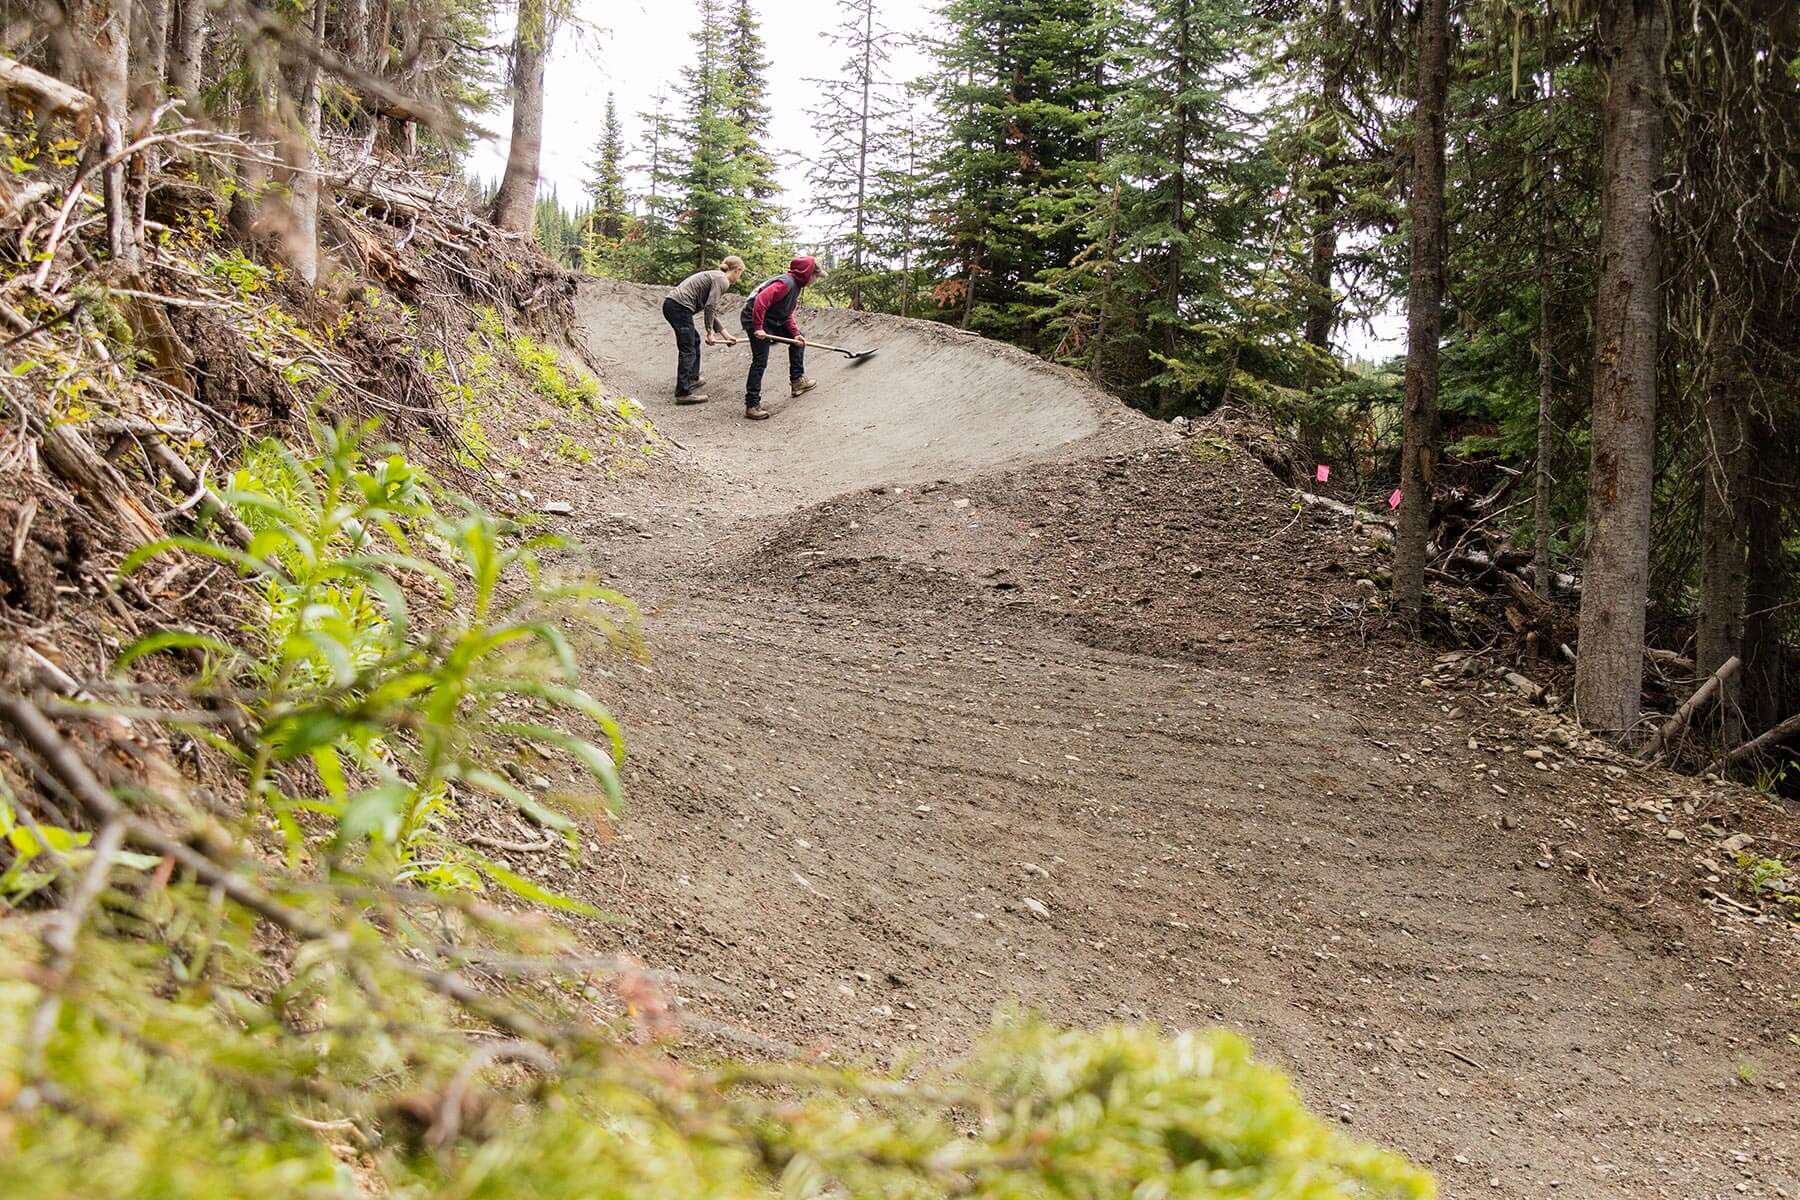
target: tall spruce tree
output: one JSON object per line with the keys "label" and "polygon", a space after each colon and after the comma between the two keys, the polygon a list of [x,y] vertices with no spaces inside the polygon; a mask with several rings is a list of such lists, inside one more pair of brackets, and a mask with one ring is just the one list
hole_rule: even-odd
{"label": "tall spruce tree", "polygon": [[721,0],[696,0],[701,23],[693,38],[695,54],[681,75],[680,96],[684,122],[680,132],[686,165],[680,176],[681,209],[677,226],[681,258],[693,269],[703,268],[728,253],[741,254],[757,272],[783,261],[787,234],[782,226],[773,158],[767,151],[766,62],[751,10],[740,0],[727,27]]}
{"label": "tall spruce tree", "polygon": [[629,214],[625,174],[625,150],[623,130],[618,116],[614,95],[608,93],[602,130],[595,144],[589,170],[587,194],[591,207],[594,227],[601,238],[615,242],[622,237]]}
{"label": "tall spruce tree", "polygon": [[878,24],[878,0],[838,0],[843,22],[833,39],[846,53],[840,76],[818,82],[818,102],[809,111],[823,148],[810,173],[813,208],[827,218],[830,249],[840,264],[827,284],[832,292],[846,297],[853,309],[864,309],[867,290],[880,279],[877,258],[883,212],[875,197],[880,177],[906,145],[895,122],[901,111],[886,73],[891,35]]}
{"label": "tall spruce tree", "polygon": [[682,70],[680,94],[686,122],[683,134],[687,165],[681,176],[682,206],[679,228],[684,257],[690,269],[700,270],[723,255],[734,251],[751,225],[745,195],[748,189],[740,158],[746,138],[730,107],[731,91],[720,0],[696,0],[701,24],[693,35],[694,53],[691,63]]}
{"label": "tall spruce tree", "polygon": [[1240,46],[1250,18],[1239,0],[1140,0],[1106,6],[1101,19],[1119,49],[1109,58],[1107,114],[1096,131],[1104,153],[1092,178],[1063,191],[1056,206],[1079,236],[1080,249],[1065,265],[1042,273],[1041,290],[1054,299],[1050,324],[1058,354],[1135,401],[1164,415],[1201,409],[1229,398],[1254,398],[1275,375],[1291,383],[1295,338],[1287,295],[1293,289],[1281,264],[1298,229],[1281,165],[1259,146],[1253,121],[1233,104],[1244,83]]}
{"label": "tall spruce tree", "polygon": [[734,0],[725,46],[727,99],[726,106],[741,136],[733,157],[752,230],[763,229],[780,220],[780,186],[776,177],[777,165],[771,146],[771,112],[768,101],[768,60],[756,13],[749,0]]}
{"label": "tall spruce tree", "polygon": [[1032,293],[1045,272],[1068,265],[1082,247],[1082,238],[1064,206],[1076,202],[1099,166],[1098,125],[1108,95],[1102,58],[1107,35],[1097,11],[1102,0],[950,0],[940,14],[948,32],[937,48],[939,120],[944,129],[943,149],[933,166],[941,209],[936,223],[941,236],[932,250],[933,266],[943,280],[937,298],[962,324],[1038,349],[1050,349],[1043,307]]}

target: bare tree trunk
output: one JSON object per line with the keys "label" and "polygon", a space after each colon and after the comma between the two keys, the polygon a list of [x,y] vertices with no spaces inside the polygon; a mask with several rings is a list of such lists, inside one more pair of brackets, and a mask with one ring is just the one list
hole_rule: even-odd
{"label": "bare tree trunk", "polygon": [[[162,101],[171,16],[170,0],[136,0],[132,13],[132,39],[129,58],[130,120],[124,136],[133,141],[149,130],[157,108]],[[146,155],[138,154],[127,165],[127,192],[131,236],[136,244],[145,225],[151,163]]]}
{"label": "bare tree trunk", "polygon": [[370,66],[369,0],[344,0],[341,18],[342,23],[343,55],[347,62],[359,69],[367,70]]}
{"label": "bare tree trunk", "polygon": [[[1737,343],[1738,313],[1728,311],[1717,314],[1713,336],[1726,342],[1716,350],[1708,384],[1705,411],[1707,452],[1703,490],[1700,563],[1700,598],[1695,637],[1696,678],[1707,678],[1725,661],[1743,653],[1748,576],[1747,545],[1750,453],[1747,418],[1749,381],[1743,368],[1741,347]],[[1740,685],[1735,679],[1726,681],[1721,692],[1722,735],[1727,746],[1742,739]]]}
{"label": "bare tree trunk", "polygon": [[862,0],[864,21],[861,73],[861,100],[852,270],[853,274],[851,308],[860,312],[863,308],[863,288],[866,184],[867,180],[869,127],[872,86],[873,18],[874,0]]}
{"label": "bare tree trunk", "polygon": [[160,90],[166,72],[171,21],[171,0],[137,0],[133,14],[132,82],[136,109],[143,113],[154,107],[156,93]]}
{"label": "bare tree trunk", "polygon": [[1108,318],[1114,298],[1114,285],[1116,273],[1117,245],[1120,216],[1122,183],[1115,179],[1112,189],[1111,210],[1109,214],[1106,264],[1103,270],[1099,313],[1088,374],[1093,383],[1100,384],[1104,378],[1103,357],[1108,331]]}
{"label": "bare tree trunk", "polygon": [[1653,192],[1663,169],[1663,87],[1669,23],[1663,0],[1601,0],[1599,20],[1599,57],[1607,85],[1602,105],[1603,169],[1591,461],[1576,686],[1577,717],[1590,728],[1624,737],[1636,726],[1640,714],[1658,381],[1657,370],[1663,307],[1660,291],[1660,242]]}
{"label": "bare tree trunk", "polygon": [[1392,586],[1394,610],[1408,626],[1417,627],[1423,604],[1427,544],[1434,474],[1443,275],[1444,156],[1449,53],[1448,0],[1422,0],[1417,43],[1417,94],[1413,113],[1414,141],[1408,208],[1411,223],[1408,331],[1399,508]]}
{"label": "bare tree trunk", "polygon": [[520,0],[510,71],[510,91],[512,102],[512,126],[507,165],[493,204],[493,223],[502,229],[519,234],[530,234],[537,194],[543,123],[544,71],[549,42],[549,25],[544,0]]}
{"label": "bare tree trunk", "polygon": [[[259,150],[245,155],[237,167],[237,183],[232,193],[228,213],[228,222],[239,236],[249,236],[257,232],[261,223],[262,198],[271,176],[271,165],[267,155]],[[267,78],[256,78],[251,81],[246,98],[237,116],[242,131],[255,138],[262,139],[270,135],[273,88]]]}
{"label": "bare tree trunk", "polygon": [[[337,22],[337,39],[340,52],[345,61],[360,71],[371,70],[369,0],[342,0]],[[365,145],[364,154],[372,147],[373,132],[378,122],[366,105],[359,105],[345,119],[345,128],[357,141]]]}
{"label": "bare tree trunk", "polygon": [[[318,140],[320,135],[321,93],[317,61],[309,61],[301,67],[295,118],[284,139],[291,207],[284,237],[286,256],[296,275],[308,285],[316,283],[319,265],[319,214],[321,188]],[[312,17],[312,39],[316,50],[323,47],[328,0],[316,0]]]}
{"label": "bare tree trunk", "polygon": [[[1755,731],[1768,728],[1784,718],[1790,701],[1783,641],[1782,603],[1786,597],[1783,543],[1786,535],[1781,507],[1772,485],[1763,479],[1751,479],[1747,507],[1747,584],[1742,657],[1746,666],[1741,673],[1741,706],[1747,726]],[[1756,420],[1752,428],[1752,439],[1759,442],[1774,436],[1766,421]]]}
{"label": "bare tree trunk", "polygon": [[1553,544],[1554,527],[1552,462],[1555,447],[1552,298],[1553,277],[1550,262],[1550,226],[1553,220],[1547,209],[1539,256],[1539,366],[1535,469],[1533,582],[1539,592],[1548,599],[1554,591]]}
{"label": "bare tree trunk", "polygon": [[[1324,154],[1314,166],[1321,176],[1315,197],[1308,280],[1311,287],[1306,316],[1305,337],[1309,345],[1328,353],[1336,312],[1333,293],[1338,235],[1338,212],[1341,202],[1335,186],[1322,178],[1334,166],[1335,154]],[[1330,116],[1333,143],[1338,139],[1344,104],[1344,77],[1341,53],[1334,41],[1328,41],[1319,102],[1322,111]],[[1341,0],[1331,0],[1326,16],[1327,39],[1336,39],[1341,27]],[[1315,372],[1309,368],[1308,388],[1316,386]]]}
{"label": "bare tree trunk", "polygon": [[1538,254],[1539,320],[1538,343],[1539,367],[1536,459],[1535,466],[1533,583],[1545,598],[1553,596],[1553,474],[1551,469],[1555,432],[1554,420],[1553,249],[1556,216],[1554,135],[1555,131],[1555,65],[1552,55],[1552,24],[1547,21],[1543,41],[1546,101],[1545,122],[1551,144],[1539,169],[1544,191],[1540,201],[1543,212]]}
{"label": "bare tree trunk", "polygon": [[1315,199],[1314,214],[1315,219],[1308,274],[1313,293],[1308,303],[1305,335],[1307,343],[1321,350],[1328,350],[1336,313],[1332,292],[1335,270],[1337,243],[1336,212],[1338,205],[1336,197],[1322,193]]}
{"label": "bare tree trunk", "polygon": [[914,114],[909,104],[907,116],[907,180],[902,223],[902,285],[899,314],[904,319],[908,317],[913,286],[911,260],[913,245],[913,216],[915,204],[917,135]]}
{"label": "bare tree trunk", "polygon": [[968,262],[968,282],[959,327],[965,329],[969,328],[975,300],[975,291],[979,273],[978,252],[971,252]]}
{"label": "bare tree trunk", "polygon": [[[1189,131],[1184,93],[1189,71],[1190,41],[1189,14],[1187,0],[1180,0],[1175,10],[1177,50],[1174,65],[1174,144],[1169,165],[1172,170],[1173,192],[1170,213],[1174,235],[1167,248],[1164,304],[1168,308],[1162,334],[1164,356],[1171,361],[1177,359],[1179,350],[1181,286],[1185,261],[1186,222],[1188,205],[1185,185],[1189,148]],[[1162,373],[1166,379],[1158,388],[1158,415],[1166,415],[1173,406],[1174,392],[1166,378],[1170,368],[1165,364]],[[1233,372],[1227,372],[1225,388],[1228,395]]]}
{"label": "bare tree trunk", "polygon": [[87,42],[88,49],[78,60],[82,67],[78,77],[96,102],[96,116],[100,137],[88,152],[112,160],[101,172],[104,198],[109,258],[129,270],[135,270],[138,259],[131,200],[127,186],[127,164],[119,155],[126,145],[130,123],[130,45],[132,37],[132,0],[95,0],[81,9],[75,33]]}
{"label": "bare tree trunk", "polygon": [[197,97],[202,78],[201,67],[208,24],[208,0],[174,0],[175,12],[167,68],[167,81],[170,95],[191,100],[184,110],[189,117],[197,115]]}

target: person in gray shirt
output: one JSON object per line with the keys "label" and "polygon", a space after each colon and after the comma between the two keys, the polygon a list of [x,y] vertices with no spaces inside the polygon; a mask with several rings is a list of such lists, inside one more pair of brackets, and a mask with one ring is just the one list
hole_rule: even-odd
{"label": "person in gray shirt", "polygon": [[747,267],[740,257],[732,255],[723,259],[718,269],[691,274],[669,292],[663,304],[663,314],[675,332],[678,355],[675,395],[677,404],[694,404],[706,401],[700,374],[701,339],[695,328],[694,315],[703,313],[704,343],[713,346],[721,337],[729,345],[735,345],[738,339],[725,331],[716,313],[719,303],[730,287],[740,279]]}

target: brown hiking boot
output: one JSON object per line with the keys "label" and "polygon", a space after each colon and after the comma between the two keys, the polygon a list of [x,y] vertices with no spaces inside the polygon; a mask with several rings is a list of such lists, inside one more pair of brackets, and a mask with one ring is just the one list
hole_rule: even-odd
{"label": "brown hiking boot", "polygon": [[769,411],[764,408],[759,404],[746,406],[745,413],[746,419],[759,421],[768,419],[771,415]]}
{"label": "brown hiking boot", "polygon": [[816,383],[809,378],[803,378],[792,381],[792,396],[797,397],[816,387]]}
{"label": "brown hiking boot", "polygon": [[677,394],[674,402],[678,405],[692,405],[706,402],[709,398],[707,394],[701,391],[695,391],[684,394]]}

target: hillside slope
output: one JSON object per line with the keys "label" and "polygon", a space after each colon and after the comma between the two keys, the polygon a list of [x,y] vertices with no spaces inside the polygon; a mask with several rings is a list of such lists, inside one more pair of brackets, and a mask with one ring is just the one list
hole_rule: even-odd
{"label": "hillside slope", "polygon": [[592,938],[687,972],[690,1026],[731,1042],[768,1038],[859,1058],[941,1057],[1015,1001],[1079,1023],[1113,1017],[1241,1026],[1300,1076],[1313,1103],[1438,1171],[1449,1196],[1793,1196],[1800,1173],[1792,929],[1732,902],[1714,841],[1741,828],[1763,839],[1779,815],[1755,794],[1631,768],[1519,699],[1478,659],[1463,671],[1378,634],[1365,581],[1377,551],[1334,517],[1298,513],[1255,458],[1221,437],[1179,441],[1059,371],[947,331],[851,313],[804,313],[809,334],[883,347],[866,367],[815,355],[819,390],[754,426],[737,416],[744,349],[707,351],[713,404],[677,409],[666,392],[667,334],[649,290],[596,282],[576,302],[585,349],[685,450],[672,477],[587,479],[544,468],[538,488],[577,500],[567,526],[646,611],[649,663],[599,668],[592,687],[616,706],[630,736],[629,813],[618,838],[574,867],[519,860],[629,920]]}

